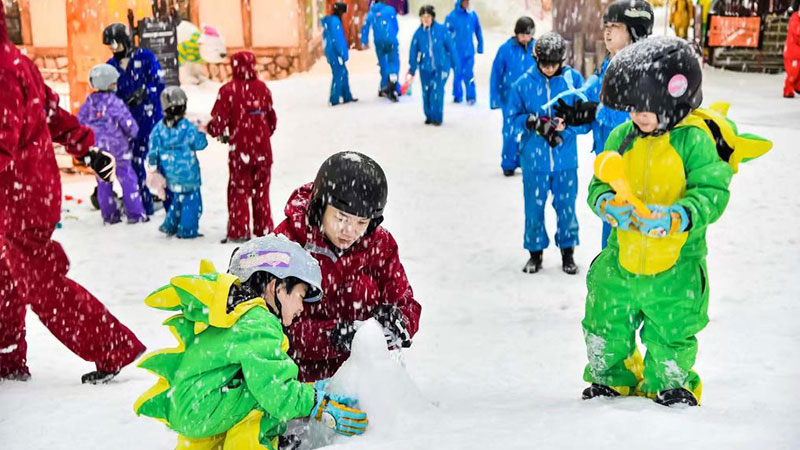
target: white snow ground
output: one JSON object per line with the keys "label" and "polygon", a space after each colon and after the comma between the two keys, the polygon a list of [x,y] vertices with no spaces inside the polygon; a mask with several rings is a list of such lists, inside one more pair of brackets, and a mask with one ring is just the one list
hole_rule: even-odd
{"label": "white snow ground", "polygon": [[[447,104],[442,128],[424,127],[418,84],[412,96],[393,106],[376,97],[378,80],[374,52],[352,52],[351,85],[360,103],[328,108],[329,70],[323,60],[308,73],[271,83],[280,122],[273,143],[275,158],[271,195],[276,223],[283,218],[282,209],[292,189],[313,179],[319,164],[331,153],[346,149],[366,152],[384,167],[391,186],[385,224],[398,241],[404,265],[423,308],[421,330],[405,356],[408,371],[428,400],[438,405],[435,413],[420,410],[420,417],[390,431],[352,439],[338,449],[470,449],[671,448],[786,449],[800,447],[800,328],[800,285],[795,278],[800,261],[800,184],[796,170],[800,167],[800,101],[780,98],[782,77],[705,70],[705,101],[732,100],[731,114],[743,130],[769,137],[776,146],[766,157],[745,165],[732,182],[732,197],[725,216],[709,230],[710,324],[699,336],[700,348],[696,368],[704,380],[703,407],[686,410],[667,409],[642,398],[580,401],[586,358],[580,323],[586,290],[583,275],[599,248],[601,223],[585,205],[585,188],[591,175],[590,136],[580,139],[581,181],[579,204],[582,246],[576,252],[582,275],[571,277],[561,273],[557,249],[547,249],[543,273],[523,275],[523,205],[520,175],[504,179],[499,168],[501,113],[488,110],[488,73],[494,53],[506,35],[487,33],[487,54],[477,58],[478,106]],[[90,289],[153,350],[174,344],[162,321],[167,315],[144,306],[143,298],[174,275],[196,271],[200,258],[210,258],[223,269],[234,246],[218,244],[225,232],[226,148],[215,141],[200,155],[205,211],[200,223],[204,238],[187,241],[166,238],[157,231],[163,211],[150,224],[103,227],[99,213],[68,201],[69,214],[56,236],[72,259],[71,277]],[[108,386],[82,386],[78,377],[94,367],[65,350],[30,313],[28,317],[29,364],[34,377],[28,382],[0,384],[0,449],[172,449],[176,436],[154,420],[133,416],[132,402],[155,381],[144,371],[128,367]],[[188,88],[191,114],[208,115],[218,86]],[[94,183],[90,177],[66,184],[65,193],[86,199]],[[402,20],[402,41],[406,46],[417,23],[412,18]]]}

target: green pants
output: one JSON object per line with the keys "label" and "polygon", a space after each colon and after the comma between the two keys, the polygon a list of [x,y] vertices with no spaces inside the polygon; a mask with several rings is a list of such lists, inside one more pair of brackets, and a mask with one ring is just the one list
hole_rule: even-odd
{"label": "green pants", "polygon": [[[692,370],[697,352],[696,334],[708,324],[708,286],[704,259],[681,260],[667,271],[650,276],[632,274],[619,266],[617,250],[608,247],[593,262],[587,275],[588,292],[583,325],[589,363],[584,371],[584,380],[650,396],[664,390],[683,387],[693,392],[699,398],[701,386],[699,376]],[[635,333],[641,327],[641,341],[646,347],[643,376],[641,382],[624,361],[636,351]]]}

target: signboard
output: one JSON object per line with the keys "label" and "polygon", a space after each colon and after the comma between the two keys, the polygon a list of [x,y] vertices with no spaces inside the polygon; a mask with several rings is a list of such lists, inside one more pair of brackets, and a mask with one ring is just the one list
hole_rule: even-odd
{"label": "signboard", "polygon": [[758,48],[760,45],[761,23],[761,17],[756,16],[752,17],[733,17],[712,15],[709,20],[708,39],[708,47],[731,47]]}
{"label": "signboard", "polygon": [[152,18],[144,18],[138,22],[139,46],[151,50],[157,58],[161,66],[162,71],[161,76],[167,86],[177,86],[180,84],[179,77],[179,71],[176,24],[169,16],[166,20],[156,20]]}

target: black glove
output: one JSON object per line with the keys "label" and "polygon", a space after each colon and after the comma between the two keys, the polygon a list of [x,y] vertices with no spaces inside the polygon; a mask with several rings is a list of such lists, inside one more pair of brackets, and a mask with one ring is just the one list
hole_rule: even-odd
{"label": "black glove", "polygon": [[405,348],[410,347],[412,342],[411,337],[406,324],[406,319],[401,310],[393,305],[385,304],[377,307],[373,310],[372,315],[391,336],[387,335],[387,344],[391,345],[396,343],[396,341],[400,341],[400,345]]}
{"label": "black glove", "polygon": [[356,332],[354,325],[350,322],[338,322],[330,333],[331,345],[342,353],[350,353],[352,342]]}
{"label": "black glove", "polygon": [[557,125],[550,117],[541,117],[531,114],[526,121],[526,127],[531,130],[534,130],[546,140],[551,147],[555,147],[559,145],[563,142],[563,138],[556,132]]}
{"label": "black glove", "polygon": [[225,132],[217,138],[220,143],[224,144],[228,144],[229,142],[229,135]]}
{"label": "black glove", "polygon": [[92,147],[89,151],[83,158],[83,162],[95,172],[99,178],[106,182],[111,182],[113,174],[115,170],[115,158],[109,153],[101,150],[96,147]]}
{"label": "black glove", "polygon": [[128,97],[125,101],[126,105],[130,108],[134,108],[142,104],[147,97],[147,92],[145,87],[141,86]]}
{"label": "black glove", "polygon": [[598,103],[594,102],[584,102],[578,98],[572,106],[565,103],[563,99],[559,99],[558,104],[553,107],[556,112],[556,116],[563,118],[567,126],[578,126],[588,124],[594,121]]}

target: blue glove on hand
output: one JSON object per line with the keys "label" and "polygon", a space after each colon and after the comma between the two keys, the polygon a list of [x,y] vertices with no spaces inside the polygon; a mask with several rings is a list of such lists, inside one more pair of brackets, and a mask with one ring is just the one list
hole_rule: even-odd
{"label": "blue glove on hand", "polygon": [[[310,417],[333,429],[337,433],[347,436],[359,435],[363,434],[368,425],[368,420],[365,412],[348,406],[349,403],[353,407],[356,402],[354,399],[327,393],[324,390],[316,389],[317,382],[315,385],[315,404],[310,413]],[[327,380],[321,380],[323,386],[327,386]],[[337,399],[341,400],[345,403],[340,403]]]}
{"label": "blue glove on hand", "polygon": [[627,203],[620,203],[616,202],[614,193],[605,193],[598,198],[595,205],[595,211],[603,220],[613,227],[623,230],[630,230],[632,220],[633,206]]}
{"label": "blue glove on hand", "polygon": [[656,205],[647,205],[652,214],[646,217],[642,217],[638,213],[634,211],[632,220],[641,233],[653,237],[664,237],[672,234],[686,231],[690,224],[689,215],[685,208],[679,205],[666,206]]}
{"label": "blue glove on hand", "polygon": [[335,394],[327,392],[328,385],[330,384],[330,378],[325,379],[319,380],[313,383],[314,389],[318,392],[323,391],[332,400],[336,402],[344,405],[350,407],[355,407],[359,401],[356,398]]}

